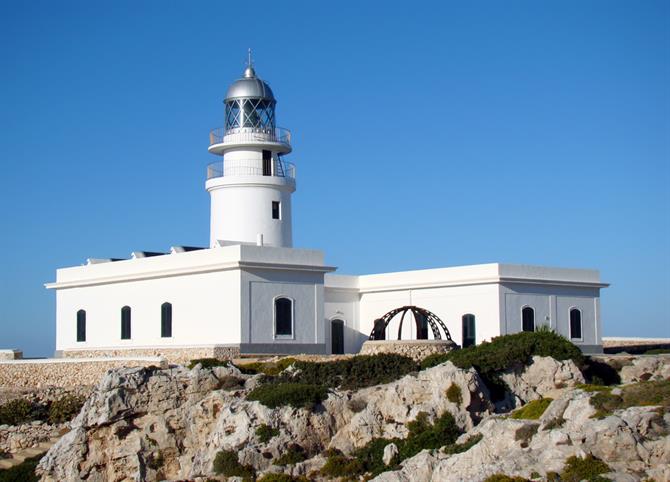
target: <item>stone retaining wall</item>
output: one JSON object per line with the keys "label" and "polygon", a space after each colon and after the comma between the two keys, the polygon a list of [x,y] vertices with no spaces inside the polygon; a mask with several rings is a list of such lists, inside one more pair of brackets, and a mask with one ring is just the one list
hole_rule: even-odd
{"label": "stone retaining wall", "polygon": [[69,350],[65,350],[61,352],[61,356],[65,358],[118,357],[161,357],[173,364],[185,364],[194,359],[201,358],[208,358],[229,359],[238,358],[240,354],[239,346],[233,345],[210,345],[212,346],[194,347],[172,347],[116,348],[89,350],[85,349]]}
{"label": "stone retaining wall", "polygon": [[114,359],[106,358],[82,359],[70,360],[64,359],[20,360],[0,362],[0,388],[23,388],[27,387],[40,388],[51,386],[65,388],[84,385],[96,385],[105,373],[110,369],[114,368],[144,366],[160,366],[167,367],[166,360],[156,357],[147,357],[143,358],[118,358]]}
{"label": "stone retaining wall", "polygon": [[18,350],[4,349],[0,349],[0,360],[8,360],[21,359],[23,355],[22,351]]}
{"label": "stone retaining wall", "polygon": [[23,424],[18,426],[0,425],[0,452],[13,454],[27,448],[32,448],[55,437],[58,437],[69,430],[69,423],[57,425],[52,425],[39,421]]}
{"label": "stone retaining wall", "polygon": [[445,340],[369,340],[364,342],[360,352],[361,355],[371,355],[383,353],[392,353],[407,356],[417,361],[421,360],[432,354],[449,352],[457,346],[453,341]]}

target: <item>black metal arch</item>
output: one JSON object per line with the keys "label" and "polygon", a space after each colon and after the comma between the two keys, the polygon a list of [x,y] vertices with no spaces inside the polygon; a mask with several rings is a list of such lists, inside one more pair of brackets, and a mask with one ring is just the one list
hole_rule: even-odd
{"label": "black metal arch", "polygon": [[401,340],[402,327],[405,317],[408,312],[412,312],[417,329],[418,334],[420,330],[419,319],[421,317],[425,318],[433,333],[435,340],[443,339],[439,328],[441,327],[447,340],[453,341],[449,331],[443,321],[435,314],[425,309],[416,306],[410,305],[391,310],[380,318],[376,319],[374,323],[374,327],[369,337],[369,340],[384,340],[387,326],[398,314],[402,313],[398,331],[398,340]]}

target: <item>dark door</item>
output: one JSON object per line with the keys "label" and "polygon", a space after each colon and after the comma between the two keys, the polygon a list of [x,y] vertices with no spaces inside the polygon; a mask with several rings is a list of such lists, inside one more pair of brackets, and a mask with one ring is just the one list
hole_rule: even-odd
{"label": "dark door", "polygon": [[344,354],[344,322],[341,320],[332,320],[331,325],[331,332],[332,354]]}
{"label": "dark door", "polygon": [[271,161],[272,163],[271,151],[267,150],[263,150],[262,152],[263,166],[263,175],[266,176],[271,176],[272,174]]}

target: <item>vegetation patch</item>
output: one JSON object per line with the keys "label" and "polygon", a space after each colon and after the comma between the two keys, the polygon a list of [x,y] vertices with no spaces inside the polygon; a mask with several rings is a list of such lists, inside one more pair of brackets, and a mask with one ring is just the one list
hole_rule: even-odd
{"label": "vegetation patch", "polygon": [[524,478],[519,476],[510,476],[503,474],[495,474],[486,478],[483,482],[530,482],[529,479]]}
{"label": "vegetation patch", "polygon": [[575,386],[577,387],[576,388],[589,392],[610,392],[612,389],[612,387],[602,385],[584,384],[579,384]]}
{"label": "vegetation patch", "polygon": [[596,409],[596,413],[592,416],[595,418],[603,418],[611,414],[616,410],[637,406],[653,406],[658,405],[665,411],[670,411],[670,380],[663,380],[659,381],[647,381],[629,385],[622,387],[622,391],[621,395],[612,394],[611,391],[596,393],[590,400],[591,405]]}
{"label": "vegetation patch", "polygon": [[292,476],[287,474],[281,473],[270,473],[272,474],[267,474],[256,481],[259,482],[309,482],[309,478],[302,476]]}
{"label": "vegetation patch", "polygon": [[547,422],[542,428],[543,431],[553,430],[554,429],[562,427],[565,423],[566,421],[562,416],[558,416]]}
{"label": "vegetation patch", "polygon": [[72,395],[66,395],[50,404],[48,414],[48,420],[50,424],[58,424],[67,422],[75,418],[79,413],[85,401],[84,397]]}
{"label": "vegetation patch", "polygon": [[306,453],[303,447],[297,444],[292,444],[288,446],[288,450],[273,462],[277,465],[292,465],[303,461],[308,458]]}
{"label": "vegetation patch", "polygon": [[32,419],[32,407],[31,403],[24,399],[14,399],[0,406],[0,425],[17,425],[34,420]]}
{"label": "vegetation patch", "polygon": [[189,362],[187,366],[189,369],[193,369],[196,365],[200,364],[203,369],[205,369],[222,366],[226,367],[230,366],[230,360],[222,360],[215,358],[197,358],[199,359],[194,359]]}
{"label": "vegetation patch", "polygon": [[253,467],[246,465],[242,465],[239,461],[237,453],[235,451],[227,450],[222,450],[217,453],[213,463],[213,469],[216,474],[228,477],[254,477],[254,472]]}
{"label": "vegetation patch", "polygon": [[610,364],[591,357],[585,357],[582,365],[581,370],[587,382],[593,385],[617,385],[621,383],[621,379],[619,373],[620,367],[616,367]]}
{"label": "vegetation patch", "polygon": [[478,443],[482,440],[483,436],[482,434],[478,434],[468,438],[464,443],[453,443],[448,445],[443,448],[443,452],[446,454],[456,454],[464,452],[468,450]]}
{"label": "vegetation patch", "polygon": [[611,471],[608,465],[602,461],[591,455],[587,455],[584,459],[574,456],[569,457],[566,461],[565,465],[560,475],[561,482],[578,482],[582,481],[597,482],[606,482],[608,479],[601,477],[601,474],[607,473]]}
{"label": "vegetation patch", "polygon": [[44,454],[42,454],[31,458],[27,458],[24,462],[8,469],[0,470],[0,482],[39,482],[39,477],[35,474],[35,470],[40,460]]}
{"label": "vegetation patch", "polygon": [[263,362],[241,363],[237,366],[243,374],[263,374],[269,376],[277,376],[287,368],[295,363],[297,359],[290,357],[286,357],[274,362]]}
{"label": "vegetation patch", "polygon": [[327,396],[328,391],[326,387],[319,385],[303,383],[292,383],[271,383],[258,386],[247,395],[247,399],[257,401],[268,407],[273,408],[286,405],[290,405],[298,408],[302,407],[306,408],[310,408],[324,400]]}
{"label": "vegetation patch", "polygon": [[[346,457],[338,451],[331,451],[327,453],[328,459],[321,471],[322,475],[332,477],[353,476],[362,475],[368,473],[374,476],[382,472],[393,469],[402,461],[415,455],[425,449],[435,449],[445,446],[454,453],[466,450],[478,442],[482,437],[469,440],[464,444],[455,444],[456,439],[460,436],[461,432],[450,413],[446,412],[432,424],[428,423],[428,415],[422,411],[415,420],[407,424],[409,435],[404,439],[388,439],[378,438],[371,441],[365,446],[353,452],[352,457]],[[383,450],[389,443],[395,443],[399,450],[398,456],[387,467],[383,461]]]}
{"label": "vegetation patch", "polygon": [[644,354],[649,355],[666,354],[670,354],[670,348],[658,348],[654,349],[651,349],[646,351]]}
{"label": "vegetation patch", "polygon": [[533,437],[538,431],[539,425],[535,424],[529,424],[519,427],[515,432],[515,440],[521,442],[520,444],[522,448],[526,448],[529,444]]}
{"label": "vegetation patch", "polygon": [[243,388],[245,384],[245,380],[241,378],[235,376],[229,375],[221,377],[219,385],[220,389],[227,390],[225,391],[233,390],[237,390]]}
{"label": "vegetation patch", "polygon": [[516,419],[523,419],[536,420],[540,418],[549,406],[554,399],[548,398],[543,398],[538,400],[533,400],[529,402],[525,405],[511,414],[511,418]]}
{"label": "vegetation patch", "polygon": [[453,382],[446,391],[446,396],[449,401],[459,406],[461,405],[463,400],[462,397],[462,393],[460,387]]}
{"label": "vegetation patch", "polygon": [[275,436],[279,435],[279,429],[273,428],[266,424],[261,424],[255,431],[256,435],[261,443],[266,443],[270,441]]}

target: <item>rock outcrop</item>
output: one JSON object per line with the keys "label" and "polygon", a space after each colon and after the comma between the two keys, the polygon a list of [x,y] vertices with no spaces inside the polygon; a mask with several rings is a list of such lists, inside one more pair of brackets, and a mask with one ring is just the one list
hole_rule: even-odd
{"label": "rock outcrop", "polygon": [[629,383],[652,380],[665,380],[670,379],[670,355],[660,355],[658,356],[646,356],[633,358],[630,364],[623,366],[620,371],[620,375],[622,383]]}

